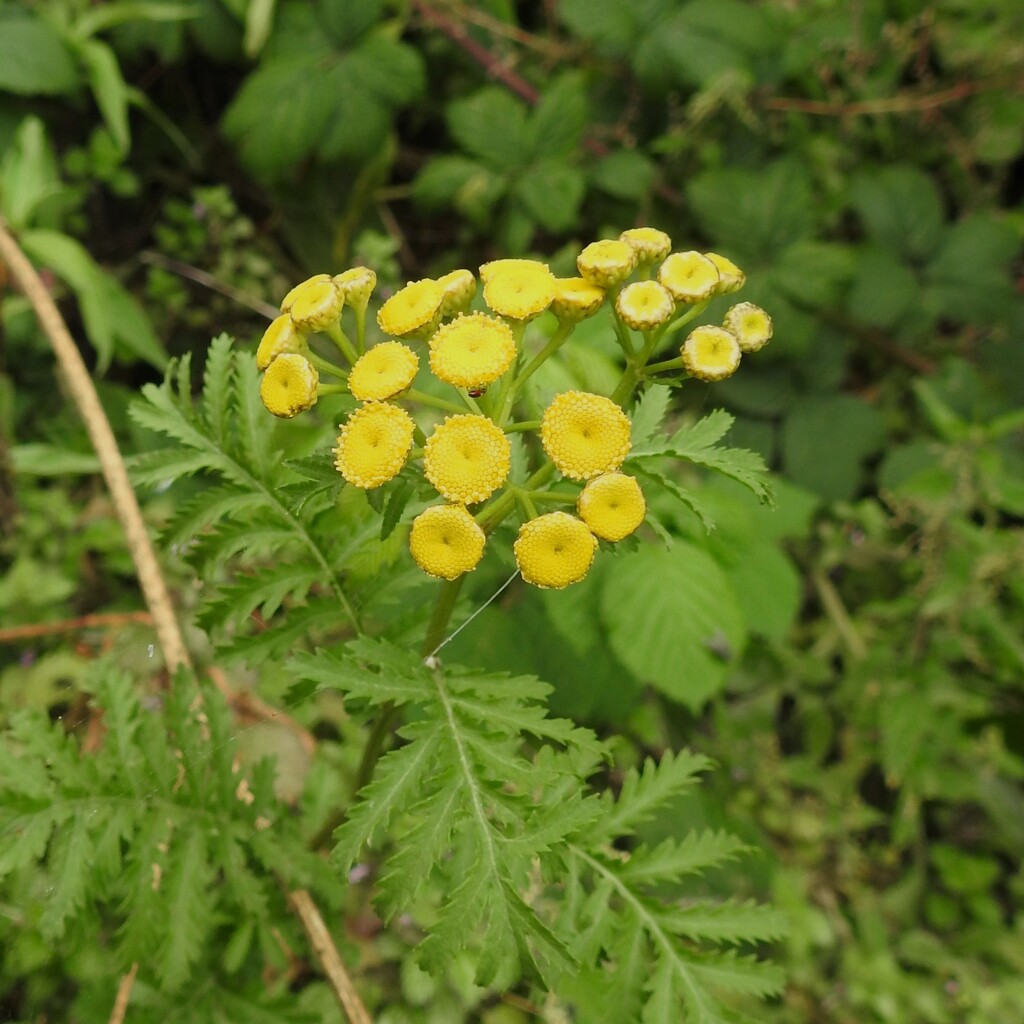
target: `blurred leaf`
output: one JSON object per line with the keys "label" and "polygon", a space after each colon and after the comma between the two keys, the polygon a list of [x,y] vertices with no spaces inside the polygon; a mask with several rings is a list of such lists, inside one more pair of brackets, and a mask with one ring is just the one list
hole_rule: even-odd
{"label": "blurred leaf", "polygon": [[40,204],[49,197],[58,193],[62,187],[55,159],[43,122],[34,116],[28,116],[21,123],[13,143],[4,155],[0,168],[0,210],[13,228],[20,229],[28,225]]}
{"label": "blurred leaf", "polygon": [[450,131],[460,146],[473,155],[505,171],[525,165],[529,158],[529,136],[524,105],[505,90],[496,86],[486,86],[469,98],[452,102],[447,109],[447,119]]}
{"label": "blurred leaf", "polygon": [[526,140],[532,156],[544,158],[564,158],[573,154],[580,142],[589,122],[590,113],[582,74],[576,70],[562,74],[552,82],[547,83],[530,117],[526,130]]}
{"label": "blurred leaf", "polygon": [[243,47],[247,57],[254,58],[262,51],[270,34],[273,23],[276,0],[251,0],[246,14]]}
{"label": "blurred leaf", "polygon": [[881,447],[885,434],[881,417],[875,409],[853,396],[841,394],[827,397],[807,396],[789,412],[783,425],[782,447],[785,470],[792,481],[814,491],[829,500],[849,499],[855,495],[861,480],[863,461]]}
{"label": "blurred leaf", "polygon": [[65,448],[43,443],[26,443],[13,446],[10,450],[11,463],[15,472],[39,476],[53,476],[67,474],[94,474],[100,471],[99,459],[94,453],[71,451]]}
{"label": "blurred leaf", "polygon": [[741,610],[721,568],[705,551],[686,541],[677,541],[668,551],[650,546],[616,557],[608,568],[601,598],[601,613],[613,651],[638,679],[695,711],[722,688],[731,663],[741,655],[747,637]]}
{"label": "blurred leaf", "polygon": [[920,300],[920,285],[914,273],[888,250],[871,247],[862,251],[856,263],[856,275],[847,298],[847,307],[850,313],[859,322],[882,328],[894,327],[901,319]]}
{"label": "blurred leaf", "polygon": [[585,190],[585,181],[582,172],[566,165],[553,162],[543,162],[527,168],[514,184],[514,193],[541,228],[553,232],[568,231],[576,223]]}
{"label": "blurred leaf", "polygon": [[646,196],[653,186],[655,175],[655,167],[649,158],[638,150],[618,148],[599,160],[590,170],[590,180],[594,186],[617,198],[628,200],[639,200]]}
{"label": "blurred leaf", "polygon": [[771,264],[782,249],[809,236],[817,225],[810,179],[805,168],[793,160],[783,159],[770,164],[760,171],[733,169],[708,171],[691,180],[686,191],[692,212],[709,237],[712,247],[734,251],[742,267],[745,260],[755,264]]}
{"label": "blurred leaf", "polygon": [[29,12],[6,4],[0,10],[0,90],[23,95],[54,95],[73,92],[80,84],[81,78],[74,56],[63,40],[49,24]]}
{"label": "blurred leaf", "polygon": [[127,89],[117,58],[111,48],[104,43],[93,40],[85,40],[76,44],[76,49],[87,70],[90,85],[101,113],[119,150],[122,155],[128,151],[130,141],[127,108],[128,104]]}
{"label": "blurred leaf", "polygon": [[876,172],[862,173],[854,178],[850,191],[852,204],[864,223],[866,231],[875,243],[882,248],[910,260],[920,260],[930,256],[938,244],[943,231],[944,217],[942,202],[933,180],[917,167],[905,166],[884,168]]}

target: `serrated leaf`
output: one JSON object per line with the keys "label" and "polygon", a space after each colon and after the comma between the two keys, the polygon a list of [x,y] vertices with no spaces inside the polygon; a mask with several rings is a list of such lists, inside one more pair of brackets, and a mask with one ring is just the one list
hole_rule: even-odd
{"label": "serrated leaf", "polygon": [[526,164],[529,157],[527,123],[524,105],[502,88],[495,86],[485,86],[469,98],[452,102],[447,108],[447,118],[450,131],[461,147],[469,153],[506,172]]}
{"label": "serrated leaf", "polygon": [[[671,389],[665,386],[653,384],[646,388],[631,414],[631,442],[633,451],[643,451],[658,431],[663,422],[671,401]],[[659,447],[655,443],[650,450],[657,451]]]}
{"label": "serrated leaf", "polygon": [[735,944],[775,940],[785,934],[785,922],[781,915],[772,908],[749,901],[742,903],[727,901],[718,903],[703,903],[663,910],[659,916],[666,930],[693,940]]}
{"label": "serrated leaf", "polygon": [[666,839],[654,848],[641,847],[634,851],[621,870],[621,876],[632,884],[640,886],[678,880],[686,875],[697,874],[716,867],[750,849],[738,837],[723,831],[689,832],[682,840]]}

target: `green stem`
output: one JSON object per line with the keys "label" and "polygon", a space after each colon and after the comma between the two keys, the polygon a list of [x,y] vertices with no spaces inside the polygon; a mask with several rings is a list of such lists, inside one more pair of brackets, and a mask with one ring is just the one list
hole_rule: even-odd
{"label": "green stem", "polygon": [[348,389],[346,384],[319,384],[317,389],[318,397],[322,397],[327,395],[348,393]]}
{"label": "green stem", "polygon": [[570,336],[575,328],[575,323],[561,322],[550,339],[540,352],[531,359],[519,374],[509,381],[503,389],[497,411],[496,423],[503,428],[511,413],[513,404],[516,396],[524,384],[536,371],[549,358],[559,349]]}
{"label": "green stem", "polygon": [[542,421],[523,421],[503,427],[506,434],[521,432],[535,431],[541,428]]}
{"label": "green stem", "polygon": [[303,354],[308,361],[316,368],[319,373],[322,373],[345,380],[348,375],[347,371],[318,355],[307,347]]}
{"label": "green stem", "polygon": [[356,316],[356,345],[358,353],[362,354],[366,351],[365,342],[366,304],[354,307]]}
{"label": "green stem", "polygon": [[555,467],[552,462],[548,461],[535,472],[521,487],[513,488],[507,488],[492,502],[479,511],[474,517],[486,534],[491,533],[504,519],[515,505],[517,490],[529,492],[546,482],[555,473]]}
{"label": "green stem", "polygon": [[681,357],[679,357],[647,365],[644,369],[643,374],[645,376],[667,370],[682,368],[684,364]]}
{"label": "green stem", "polygon": [[426,406],[456,413],[465,413],[465,407],[416,389],[409,389],[403,394],[410,400]]}
{"label": "green stem", "polygon": [[336,322],[325,329],[325,333],[333,340],[351,366],[357,361],[358,357],[350,341],[342,329],[339,322]]}

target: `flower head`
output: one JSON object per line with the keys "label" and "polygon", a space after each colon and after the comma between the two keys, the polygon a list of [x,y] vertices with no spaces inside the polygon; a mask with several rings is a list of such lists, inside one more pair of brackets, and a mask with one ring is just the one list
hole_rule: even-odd
{"label": "flower head", "polygon": [[670,254],[661,265],[658,272],[658,280],[673,297],[676,302],[685,303],[698,303],[714,295],[721,281],[717,266],[709,258],[695,251]]}
{"label": "flower head", "polygon": [[443,288],[444,296],[442,304],[442,318],[449,317],[467,311],[476,291],[476,279],[470,271],[465,269],[457,269],[437,279],[439,285]]}
{"label": "flower head", "polygon": [[407,346],[395,340],[376,344],[360,357],[353,366],[348,378],[349,391],[360,401],[382,401],[396,396],[410,386],[419,368],[419,357]]}
{"label": "flower head", "polygon": [[280,307],[283,312],[288,312],[291,308],[296,298],[310,285],[326,283],[331,281],[331,276],[325,273],[321,273],[309,278],[293,287],[286,295],[282,301]]}
{"label": "flower head", "polygon": [[410,550],[416,563],[431,576],[451,580],[475,568],[482,556],[486,535],[463,505],[436,505],[428,508],[413,520],[409,540]]}
{"label": "flower head", "polygon": [[415,424],[406,411],[397,406],[382,402],[370,402],[355,409],[342,426],[335,449],[336,467],[347,482],[364,489],[373,489],[394,478],[402,469],[413,443]]}
{"label": "flower head", "polygon": [[460,316],[437,331],[430,340],[430,365],[433,372],[439,379],[457,387],[469,388],[484,387],[501,377],[514,361],[516,354],[515,336],[505,322],[481,313]]}
{"label": "flower head", "polygon": [[646,505],[643,493],[635,478],[618,472],[612,472],[595,477],[586,484],[577,501],[577,509],[581,518],[594,535],[604,540],[616,542],[633,533],[645,519]]}
{"label": "flower head", "polygon": [[273,320],[265,332],[257,349],[256,358],[257,367],[262,373],[276,357],[285,353],[300,354],[306,349],[305,335],[296,327],[289,314],[283,314]]}
{"label": "flower head", "polygon": [[535,518],[522,525],[514,545],[515,558],[521,574],[526,582],[542,588],[561,589],[584,578],[591,566],[597,545],[596,538],[582,521],[563,511],[556,511]]}
{"label": "flower head", "polygon": [[581,275],[593,284],[603,288],[610,288],[622,282],[630,275],[637,265],[638,260],[636,250],[628,242],[620,240],[604,240],[591,243],[582,250],[577,259],[577,266]]}
{"label": "flower head", "polygon": [[548,267],[544,264],[528,260],[501,260],[485,265],[488,274],[484,279],[483,298],[490,309],[501,316],[520,321],[530,320],[547,309],[555,295],[555,279]]}
{"label": "flower head", "polygon": [[702,326],[693,330],[686,339],[681,348],[681,356],[687,372],[694,378],[706,381],[716,381],[724,379],[732,375],[738,367],[741,359],[741,350],[737,337],[724,328],[712,326]]}
{"label": "flower head", "polygon": [[742,287],[746,279],[744,272],[734,263],[725,257],[713,252],[709,252],[704,255],[716,266],[720,275],[720,281],[716,290],[716,294],[729,294],[738,290]]}
{"label": "flower head", "polygon": [[283,353],[272,360],[261,381],[260,396],[265,407],[277,417],[290,418],[313,407],[317,400],[319,379],[316,370],[304,356],[294,353]]}
{"label": "flower head", "polygon": [[445,421],[436,427],[426,442],[424,453],[424,474],[434,487],[449,501],[464,505],[482,502],[504,483],[510,470],[511,446],[508,439],[498,426],[486,417],[470,414],[458,414],[446,417]]}
{"label": "flower head", "polygon": [[663,259],[671,250],[671,238],[664,232],[651,227],[639,227],[623,231],[620,235],[620,240],[628,243],[636,251],[638,264],[648,264]]}
{"label": "flower head", "polygon": [[304,331],[321,331],[337,321],[341,315],[344,305],[344,295],[329,277],[327,280],[312,280],[304,284],[294,293],[289,309],[289,314],[298,328]]}
{"label": "flower head", "polygon": [[430,334],[438,322],[444,297],[444,288],[434,279],[422,279],[408,284],[385,301],[378,311],[377,318],[378,324],[384,333],[398,337],[414,336],[422,337]]}
{"label": "flower head", "polygon": [[726,329],[735,335],[743,352],[754,352],[764,347],[772,337],[773,327],[772,320],[768,313],[753,303],[746,302],[735,305],[727,311],[723,324]]}
{"label": "flower head", "polygon": [[616,299],[616,310],[621,320],[634,330],[650,330],[666,322],[675,312],[675,303],[671,294],[660,284],[654,281],[642,281],[628,284],[619,293]]}
{"label": "flower head", "polygon": [[605,296],[604,290],[582,277],[556,280],[556,291],[550,307],[552,313],[562,322],[576,323],[595,315],[602,306]]}
{"label": "flower head", "polygon": [[342,293],[347,304],[357,309],[365,310],[377,282],[376,272],[368,268],[360,266],[347,270],[333,278],[334,284]]}
{"label": "flower head", "polygon": [[545,412],[541,427],[541,438],[544,449],[562,474],[570,479],[583,480],[615,470],[622,464],[630,449],[630,421],[621,408],[607,397],[571,390],[557,396]]}

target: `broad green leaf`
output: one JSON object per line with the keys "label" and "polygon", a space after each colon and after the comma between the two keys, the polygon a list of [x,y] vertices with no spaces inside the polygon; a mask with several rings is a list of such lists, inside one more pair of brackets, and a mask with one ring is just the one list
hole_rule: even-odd
{"label": "broad green leaf", "polygon": [[919,169],[909,166],[897,166],[861,174],[851,184],[851,199],[871,238],[880,248],[912,260],[922,260],[933,253],[941,238],[944,219],[942,201],[932,178]]}
{"label": "broad green leaf", "polygon": [[6,4],[0,11],[0,90],[22,95],[55,95],[73,92],[81,84],[81,77],[73,53],[53,28],[48,23],[28,12]]}
{"label": "broad green leaf", "polygon": [[648,546],[636,552],[618,556],[609,569],[602,597],[602,615],[614,653],[639,679],[695,711],[722,688],[731,664],[740,656],[747,640],[742,612],[722,570],[704,550],[685,541],[678,541],[668,552]]}
{"label": "broad green leaf", "polygon": [[539,158],[563,159],[572,155],[580,143],[589,121],[589,109],[583,76],[579,71],[570,71],[547,83],[530,117],[526,130],[526,136],[531,156]]}
{"label": "broad green leaf", "polygon": [[829,500],[845,500],[854,496],[861,478],[863,461],[878,450],[884,439],[884,426],[880,415],[874,408],[852,395],[841,394],[830,396],[807,396],[789,412],[784,423],[782,433],[782,450],[786,473],[792,481],[813,491]]}
{"label": "broad green leaf", "polygon": [[649,158],[638,150],[617,148],[594,164],[589,173],[591,183],[596,187],[617,198],[636,201],[645,197],[650,191],[654,183],[655,175],[655,166]]}
{"label": "broad green leaf", "polygon": [[22,121],[13,142],[0,163],[0,210],[13,228],[20,229],[28,226],[38,208],[48,197],[58,194],[62,186],[53,151],[46,134],[44,123],[38,118],[30,115]]}
{"label": "broad green leaf", "polygon": [[850,314],[860,322],[883,328],[893,328],[919,301],[919,282],[913,271],[904,263],[897,259],[891,251],[872,247],[862,251],[857,259],[855,276],[846,303]]}
{"label": "broad green leaf", "polygon": [[450,131],[461,147],[471,154],[504,171],[524,166],[529,161],[529,142],[525,109],[522,102],[512,97],[505,89],[494,86],[486,86],[468,98],[452,102],[447,109],[447,118]]}
{"label": "broad green leaf", "polygon": [[128,153],[130,138],[127,109],[128,105],[127,88],[115,53],[107,44],[94,40],[84,40],[76,44],[76,50],[87,71],[90,86],[105,122],[121,154]]}
{"label": "broad green leaf", "polygon": [[527,168],[515,182],[513,193],[521,202],[540,227],[549,232],[562,232],[570,229],[576,222],[585,190],[585,181],[582,171],[557,162],[542,162]]}

